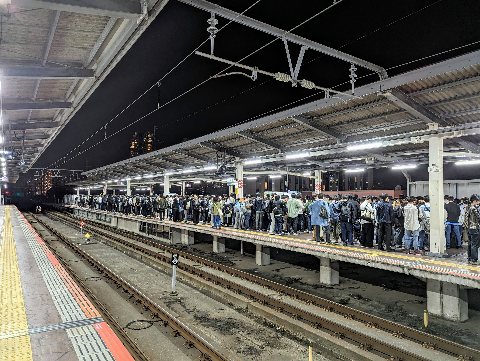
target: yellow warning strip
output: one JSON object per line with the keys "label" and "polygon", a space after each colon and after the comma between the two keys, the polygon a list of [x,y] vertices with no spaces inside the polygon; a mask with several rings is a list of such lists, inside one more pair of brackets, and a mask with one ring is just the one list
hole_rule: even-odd
{"label": "yellow warning strip", "polygon": [[13,234],[13,229],[10,217],[10,211],[8,207],[5,207],[5,215],[2,233],[2,237],[0,241],[0,334],[20,333],[20,336],[0,339],[0,361],[32,361],[32,356],[30,337],[28,334],[28,325],[19,270],[15,244]]}

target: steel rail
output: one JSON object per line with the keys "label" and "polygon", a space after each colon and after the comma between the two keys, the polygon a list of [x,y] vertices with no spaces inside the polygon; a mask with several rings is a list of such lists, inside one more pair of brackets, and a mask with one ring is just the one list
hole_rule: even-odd
{"label": "steel rail", "polygon": [[[346,318],[356,320],[367,325],[390,333],[396,337],[407,339],[422,345],[426,348],[430,348],[457,357],[462,360],[480,360],[480,351],[415,329],[407,326],[372,315],[352,308],[267,279],[262,277],[245,272],[193,254],[187,251],[153,241],[146,237],[126,231],[119,230],[95,221],[96,227],[89,224],[89,228],[96,233],[116,242],[164,262],[170,262],[167,257],[142,246],[133,244],[127,240],[119,238],[118,233],[126,234],[135,241],[172,253],[178,253],[182,257],[228,274],[251,282],[273,290],[301,301],[307,304],[313,304],[326,310],[342,315]],[[179,268],[221,285],[226,288],[238,291],[240,286],[234,284],[193,267],[183,264]],[[241,292],[264,303],[276,309],[283,309],[275,299],[269,302],[262,295],[247,288]],[[314,325],[324,325],[326,320],[315,319],[305,314],[304,320]],[[71,224],[75,224],[71,217],[67,218],[62,214],[56,212],[55,216]],[[357,343],[368,349],[371,345],[365,339]],[[335,329],[333,334],[342,334],[341,330]],[[291,310],[291,306],[287,305],[284,311]],[[299,315],[296,311],[292,313],[296,317]],[[385,350],[379,350],[382,354]],[[327,325],[333,328],[335,326]],[[401,358],[405,360],[410,358]]]}
{"label": "steel rail", "polygon": [[134,286],[118,275],[107,266],[102,263],[83,250],[75,243],[71,241],[57,230],[47,224],[32,214],[31,216],[51,233],[71,248],[75,253],[79,255],[100,272],[110,279],[128,293],[145,308],[149,310],[155,317],[162,319],[164,326],[170,326],[174,332],[174,336],[180,336],[184,338],[188,347],[194,347],[200,352],[206,360],[213,361],[227,361],[228,359],[218,351],[206,340],[203,337],[192,330],[185,324],[179,320],[167,310],[149,298]]}
{"label": "steel rail", "polygon": [[[45,242],[49,249],[79,286],[89,299],[100,312],[104,320],[115,329],[117,335],[119,335],[123,342],[127,347],[135,356],[135,360],[146,361],[150,360],[140,349],[134,339],[131,338],[108,310],[105,304],[100,301],[80,277],[78,277],[72,268],[58,253],[55,249],[49,246],[48,242]],[[36,218],[30,214],[31,215],[23,216],[31,223],[31,219],[35,219],[36,222],[43,224]]]}

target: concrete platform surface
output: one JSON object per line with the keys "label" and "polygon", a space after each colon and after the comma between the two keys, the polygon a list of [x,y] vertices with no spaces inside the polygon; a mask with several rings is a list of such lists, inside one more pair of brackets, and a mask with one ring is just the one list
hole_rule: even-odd
{"label": "concrete platform surface", "polygon": [[2,232],[0,240],[0,361],[42,360],[134,360],[123,344],[75,282],[22,215],[14,206],[0,206],[0,225]]}

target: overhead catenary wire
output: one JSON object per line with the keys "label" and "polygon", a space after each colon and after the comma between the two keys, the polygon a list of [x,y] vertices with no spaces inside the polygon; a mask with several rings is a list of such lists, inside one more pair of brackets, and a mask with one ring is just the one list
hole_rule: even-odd
{"label": "overhead catenary wire", "polygon": [[[190,52],[175,65],[159,79],[138,96],[118,113],[101,127],[98,129],[87,138],[67,153],[66,156],[67,156],[74,152],[82,146],[96,135],[103,129],[123,114],[148,93],[155,87],[159,88],[160,84],[173,72],[181,65],[199,49],[205,44],[211,40],[208,38],[203,41]],[[239,15],[242,15],[263,0],[257,0],[242,11]],[[221,31],[230,25],[233,21],[233,19],[218,29],[217,33]],[[157,93],[157,110],[161,109],[164,106],[170,103],[161,105],[160,106],[159,97]],[[53,166],[63,158],[61,158],[56,161],[50,164],[49,167]]]}
{"label": "overhead catenary wire", "polygon": [[[201,86],[209,81],[213,78],[229,70],[234,65],[231,65],[209,77],[161,105],[161,106],[151,111],[113,133],[105,139],[101,140],[84,150],[75,155],[67,160],[63,160],[63,164],[71,160],[102,143],[104,141],[109,139],[113,136],[125,130],[159,110]],[[343,0],[337,0],[337,1],[316,13],[284,33],[286,34],[292,32],[301,26],[329,10],[335,6],[340,4]],[[108,122],[105,124],[107,125],[117,118],[153,88],[157,85],[157,81],[118,114]],[[240,62],[246,59],[262,50],[278,40],[278,38],[275,38],[237,61]],[[99,129],[88,138],[69,152],[68,151],[67,156],[83,145],[87,141],[94,137],[105,126],[103,126]],[[180,63],[184,62],[188,57],[192,55],[202,46],[207,42],[211,40],[208,38],[186,56]],[[242,12],[241,15],[262,0],[258,0]],[[53,167],[63,159],[59,158],[56,162],[51,163],[48,167]],[[223,29],[230,24],[233,20],[228,22],[225,26],[221,27],[219,31]],[[173,69],[158,80],[162,81]],[[175,66],[178,67],[179,63]]]}

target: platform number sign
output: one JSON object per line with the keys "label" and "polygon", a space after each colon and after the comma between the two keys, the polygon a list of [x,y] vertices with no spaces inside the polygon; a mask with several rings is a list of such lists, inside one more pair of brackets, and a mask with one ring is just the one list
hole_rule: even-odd
{"label": "platform number sign", "polygon": [[178,265],[179,261],[179,254],[177,253],[173,253],[172,256],[171,261],[171,265],[175,266]]}

